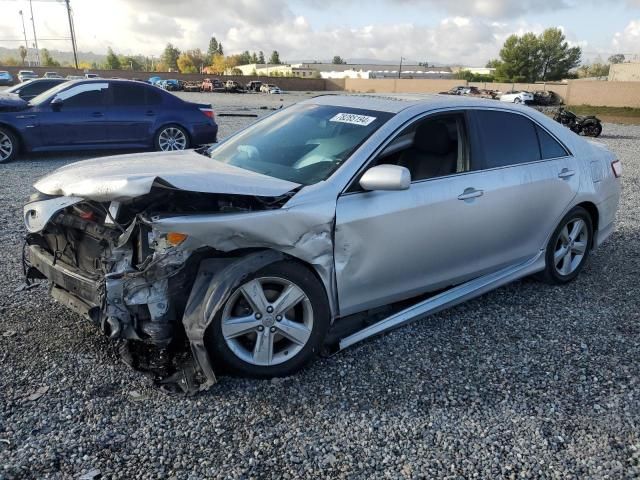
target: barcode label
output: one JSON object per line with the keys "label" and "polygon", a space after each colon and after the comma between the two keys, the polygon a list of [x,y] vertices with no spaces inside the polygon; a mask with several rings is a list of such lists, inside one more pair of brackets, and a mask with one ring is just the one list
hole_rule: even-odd
{"label": "barcode label", "polygon": [[365,126],[369,125],[376,120],[376,117],[346,113],[339,113],[329,120],[335,122],[345,123],[358,125]]}

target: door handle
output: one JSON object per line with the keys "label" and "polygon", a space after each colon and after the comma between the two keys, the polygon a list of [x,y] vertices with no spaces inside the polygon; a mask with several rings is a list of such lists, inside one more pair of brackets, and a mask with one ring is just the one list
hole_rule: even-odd
{"label": "door handle", "polygon": [[460,200],[468,200],[482,196],[484,194],[483,190],[477,190],[473,188],[466,188],[463,193],[457,197]]}
{"label": "door handle", "polygon": [[575,175],[575,171],[564,168],[558,175],[558,177],[562,179],[567,179]]}
{"label": "door handle", "polygon": [[92,117],[97,118],[104,117],[104,114],[101,112],[93,112],[92,115]]}

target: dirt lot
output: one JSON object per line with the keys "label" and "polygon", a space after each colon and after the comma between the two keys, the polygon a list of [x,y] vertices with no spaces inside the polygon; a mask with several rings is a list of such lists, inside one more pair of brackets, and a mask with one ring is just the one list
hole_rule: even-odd
{"label": "dirt lot", "polygon": [[[116,348],[86,321],[49,299],[44,288],[21,292],[22,206],[35,179],[55,168],[88,155],[43,155],[0,166],[0,276],[0,442],[0,478],[76,478],[86,472],[106,478],[275,478],[638,478],[640,474],[640,283],[640,126],[605,124],[603,140],[624,162],[624,194],[614,237],[592,256],[580,279],[565,287],[549,287],[527,278],[475,300],[313,364],[298,376],[268,382],[225,377],[209,392],[192,399],[166,395],[155,389],[147,378],[126,368],[118,359]],[[247,111],[265,115],[271,107],[296,101],[302,95],[210,95],[217,112]],[[221,117],[221,136],[228,135],[254,119]]]}

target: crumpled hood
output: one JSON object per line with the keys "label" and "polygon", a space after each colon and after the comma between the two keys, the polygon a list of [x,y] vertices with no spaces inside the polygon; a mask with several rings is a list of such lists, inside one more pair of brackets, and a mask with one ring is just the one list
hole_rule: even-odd
{"label": "crumpled hood", "polygon": [[185,191],[274,197],[282,195],[296,188],[299,184],[279,179],[222,163],[190,150],[173,152],[154,152],[122,155],[92,159],[67,165],[59,169],[37,181],[34,186],[37,190],[45,194],[71,196],[98,201],[124,201],[147,194],[155,183],[165,184]]}
{"label": "crumpled hood", "polygon": [[0,110],[19,111],[24,110],[28,108],[28,102],[20,98],[18,94],[10,93],[0,93]]}

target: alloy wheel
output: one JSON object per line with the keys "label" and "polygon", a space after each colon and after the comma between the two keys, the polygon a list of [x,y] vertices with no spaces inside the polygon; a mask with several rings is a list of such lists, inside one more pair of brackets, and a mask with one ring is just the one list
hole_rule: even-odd
{"label": "alloy wheel", "polygon": [[589,232],[586,222],[580,218],[570,219],[561,230],[557,240],[554,252],[554,266],[558,274],[565,276],[570,275],[578,269],[584,258],[589,245]]}
{"label": "alloy wheel", "polygon": [[184,150],[187,145],[187,137],[181,129],[174,127],[168,127],[161,131],[158,138],[158,142],[160,150],[165,151],[169,151]]}
{"label": "alloy wheel", "polygon": [[222,335],[228,347],[238,358],[252,365],[267,366],[277,365],[293,358],[304,348],[311,336],[314,320],[313,311],[310,300],[303,290],[291,281],[277,277],[260,277],[245,283],[237,289],[226,304],[222,314],[221,325]]}
{"label": "alloy wheel", "polygon": [[0,163],[6,160],[10,157],[13,152],[14,147],[11,139],[8,135],[1,131],[0,132]]}

